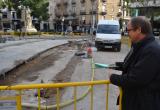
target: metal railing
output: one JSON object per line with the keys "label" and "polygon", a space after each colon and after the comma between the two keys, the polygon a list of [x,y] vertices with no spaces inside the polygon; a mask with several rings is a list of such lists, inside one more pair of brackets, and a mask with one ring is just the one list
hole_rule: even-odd
{"label": "metal railing", "polygon": [[[106,110],[108,110],[108,104],[109,86],[110,82],[107,80],[101,80],[99,81],[80,82],[72,82],[64,83],[46,84],[35,84],[25,85],[7,86],[0,86],[0,90],[14,90],[18,91],[16,95],[17,96],[13,96],[5,97],[7,96],[1,97],[0,96],[0,100],[16,100],[17,106],[17,110],[22,110],[22,106],[32,107],[34,108],[38,108],[38,110],[55,108],[58,110],[60,110],[60,108],[73,103],[74,105],[74,110],[77,110],[77,106],[76,106],[78,101],[82,99],[90,92],[91,97],[90,98],[90,110],[93,110],[93,101],[94,103],[93,96],[94,96],[93,91],[93,86],[96,85],[106,85],[106,91],[105,95],[106,99]],[[49,88],[56,88],[56,104],[54,105],[41,105],[41,89],[46,89]],[[38,105],[34,104],[36,105],[30,104],[32,105],[23,105],[22,100],[22,93],[24,90],[28,90],[29,89],[37,89],[38,93]],[[73,96],[74,98],[69,101],[67,101],[64,103],[60,103],[60,88],[64,88],[65,87],[73,87]],[[89,88],[86,93],[79,97],[77,97],[77,87],[79,87],[80,86],[89,86]],[[121,102],[120,103],[119,110],[121,110]],[[122,93],[120,91],[121,95],[120,96],[122,95]],[[121,96],[120,98],[120,102],[121,100]]]}
{"label": "metal railing", "polygon": [[[90,105],[88,109],[93,110],[94,104],[93,95],[94,97],[93,87],[96,85],[106,85],[106,91],[104,96],[106,97],[106,110],[109,110],[108,105],[109,99],[108,101],[109,91],[109,86],[110,82],[109,80],[105,80],[93,81],[94,77],[95,69],[95,65],[93,59],[91,59],[91,64],[92,76],[91,81],[81,82],[74,82],[60,83],[42,84],[28,84],[24,85],[6,86],[0,86],[0,92],[7,91],[7,90],[12,91],[13,89],[15,93],[16,90],[16,94],[14,95],[12,95],[6,96],[6,93],[5,96],[2,96],[1,94],[0,98],[0,102],[6,100],[12,100],[16,102],[15,108],[18,110],[22,110],[22,106],[25,107],[38,108],[38,110],[40,110],[44,109],[44,110],[56,108],[58,110],[63,107],[68,105],[73,104],[74,106],[74,110],[77,110],[77,103],[80,99],[81,100],[90,93]],[[53,105],[42,105],[41,102],[41,90],[45,90],[47,89],[56,89],[56,103]],[[33,104],[27,103],[29,104],[23,103],[22,103],[23,101],[22,100],[24,96],[24,91],[30,90],[34,90],[37,89],[37,104]],[[60,90],[61,88],[65,88],[68,87],[72,87],[73,89],[73,98],[62,103],[61,104],[60,95],[61,97]],[[88,88],[81,96],[77,95],[77,88],[80,87],[82,88],[82,86],[87,86]],[[119,106],[119,110],[121,110],[122,106],[121,101],[122,95],[122,91],[120,87],[120,95]],[[7,109],[2,109],[5,110]],[[0,106],[1,108],[1,104]]]}

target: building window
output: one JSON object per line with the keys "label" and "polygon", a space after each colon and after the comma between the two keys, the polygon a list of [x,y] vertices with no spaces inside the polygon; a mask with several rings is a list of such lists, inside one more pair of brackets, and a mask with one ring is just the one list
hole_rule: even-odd
{"label": "building window", "polygon": [[10,28],[10,23],[3,23],[3,27],[6,28]]}
{"label": "building window", "polygon": [[104,6],[102,6],[102,12],[105,12],[106,11],[106,7]]}
{"label": "building window", "polygon": [[114,12],[114,6],[112,6],[112,12]]}
{"label": "building window", "polygon": [[14,12],[12,12],[12,19],[16,19],[16,13]]}
{"label": "building window", "polygon": [[74,6],[72,6],[72,12],[75,13],[76,13],[76,7]]}
{"label": "building window", "polygon": [[2,18],[7,18],[7,12],[4,12],[2,16]]}

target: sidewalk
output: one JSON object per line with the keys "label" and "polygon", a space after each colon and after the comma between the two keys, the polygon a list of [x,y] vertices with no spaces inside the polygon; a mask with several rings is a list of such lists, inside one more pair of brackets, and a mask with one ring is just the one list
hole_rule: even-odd
{"label": "sidewalk", "polygon": [[66,40],[52,40],[36,39],[25,39],[27,40],[12,41],[8,41],[5,43],[0,43],[0,63],[1,61],[0,70],[0,75],[6,76],[5,75],[5,73],[19,65],[32,58],[42,52],[48,49],[52,48],[56,46],[61,45],[68,43],[68,41]]}

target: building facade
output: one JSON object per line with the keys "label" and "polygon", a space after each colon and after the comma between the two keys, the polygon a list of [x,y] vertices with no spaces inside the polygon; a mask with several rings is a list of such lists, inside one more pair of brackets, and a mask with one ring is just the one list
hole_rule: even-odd
{"label": "building facade", "polygon": [[149,19],[150,19],[153,29],[153,34],[157,36],[160,36],[160,0],[147,0],[143,2],[131,2],[130,5],[131,11],[131,15],[132,17],[137,16],[145,16]]}
{"label": "building facade", "polygon": [[6,8],[4,9],[0,9],[1,14],[0,17],[0,30],[5,31],[16,30],[18,26],[19,20],[17,17],[16,11],[12,10],[10,11]]}
{"label": "building facade", "polygon": [[48,6],[49,12],[49,16],[50,14],[49,21],[49,26],[50,30],[55,30],[54,26],[55,12],[56,0],[49,0],[49,8]]}
{"label": "building facade", "polygon": [[106,17],[108,19],[117,19],[117,16],[118,12],[122,11],[119,9],[121,9],[119,5],[120,1],[118,0],[107,0],[106,5],[107,14]]}
{"label": "building facade", "polygon": [[[117,16],[121,9],[119,5],[120,0],[50,0],[49,7],[49,13],[52,15],[49,20],[53,22],[53,27],[56,31],[60,31],[70,29],[73,31],[78,31],[88,32],[88,33],[95,28],[96,28],[97,22],[101,19],[119,19]],[[56,5],[53,5],[54,4]]]}

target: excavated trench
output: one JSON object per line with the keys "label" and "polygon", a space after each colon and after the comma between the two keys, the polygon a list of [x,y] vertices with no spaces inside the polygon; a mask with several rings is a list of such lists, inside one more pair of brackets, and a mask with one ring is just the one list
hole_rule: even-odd
{"label": "excavated trench", "polygon": [[[12,70],[7,73],[5,79],[1,78],[0,80],[1,84],[0,85],[11,85],[18,84],[18,82],[20,82],[24,80],[33,81],[37,79],[39,73],[38,72],[45,69],[51,67],[49,66],[54,66],[55,61],[59,60],[61,58],[61,54],[65,54],[65,52],[73,50],[76,50],[76,46],[74,45],[70,46],[66,45],[63,45],[49,50],[44,53],[43,53],[35,58],[30,60],[30,61],[24,63],[16,68]],[[66,65],[65,69],[61,70],[53,79],[54,82],[64,82],[69,81],[69,78],[72,74],[73,73],[76,66],[80,60],[81,58],[78,56],[73,56],[67,65]],[[17,61],[14,63],[18,63],[22,61]]]}
{"label": "excavated trench", "polygon": [[[66,44],[66,45],[59,46],[51,49],[41,54],[35,58],[30,60],[31,61],[26,62],[23,64],[12,70],[7,73],[5,79],[1,78],[0,80],[1,84],[0,85],[14,85],[21,84],[18,82],[22,82],[23,80],[32,81],[36,80],[40,74],[39,71],[43,70],[52,66],[54,66],[54,63],[61,58],[61,54],[65,55],[65,52],[70,51],[76,52],[77,51],[77,47],[75,44],[70,45]],[[74,71],[77,65],[77,64],[81,62],[81,58],[82,57],[73,55],[69,62],[68,63],[65,67],[65,68],[60,71],[60,72],[56,74],[54,78],[52,78],[52,82],[69,82]],[[46,101],[43,103],[42,104],[46,105],[50,105],[55,103],[56,91],[56,89],[45,89],[45,95],[41,97]],[[65,89],[61,88],[60,91],[61,95],[63,94]],[[26,109],[27,110],[32,108],[25,107],[24,110]],[[22,62],[20,61],[16,61],[15,63]]]}

